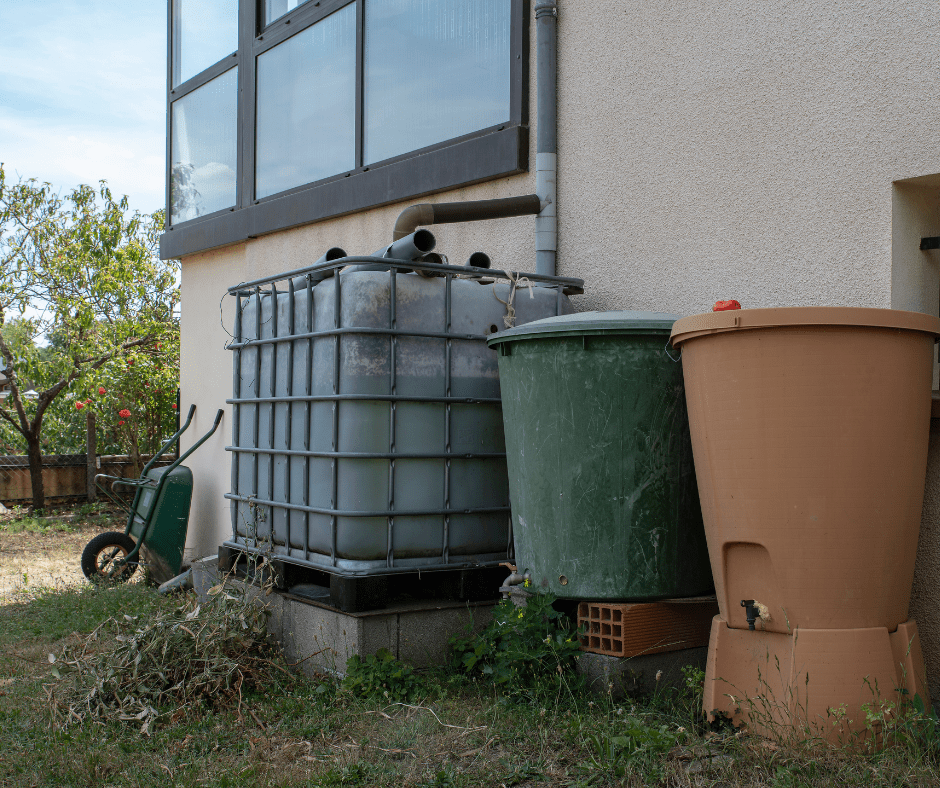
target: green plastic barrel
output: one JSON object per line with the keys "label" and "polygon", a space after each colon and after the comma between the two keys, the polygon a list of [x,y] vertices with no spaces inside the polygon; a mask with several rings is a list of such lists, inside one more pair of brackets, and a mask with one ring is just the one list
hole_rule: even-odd
{"label": "green plastic barrel", "polygon": [[508,465],[515,559],[518,570],[529,573],[533,587],[570,599],[634,601],[695,596],[714,591],[692,458],[681,363],[667,343],[676,315],[623,311],[579,313],[544,319],[492,335],[487,344],[497,350]]}

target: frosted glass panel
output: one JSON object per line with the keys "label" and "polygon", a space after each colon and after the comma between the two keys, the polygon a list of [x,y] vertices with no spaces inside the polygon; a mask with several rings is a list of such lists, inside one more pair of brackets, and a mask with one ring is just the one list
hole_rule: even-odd
{"label": "frosted glass panel", "polygon": [[237,68],[233,68],[172,104],[172,148],[170,210],[172,224],[234,206],[236,197],[236,178]]}
{"label": "frosted glass panel", "polygon": [[259,56],[257,66],[256,160],[256,197],[263,197],[355,168],[356,4],[351,4]]}
{"label": "frosted glass panel", "polygon": [[232,54],[237,48],[238,0],[173,0],[173,52],[172,75],[174,87],[201,72],[224,57]]}
{"label": "frosted glass panel", "polygon": [[510,0],[366,0],[365,10],[364,115],[364,155],[366,165],[510,120]]}
{"label": "frosted glass panel", "polygon": [[264,24],[266,25],[277,19],[297,7],[310,0],[265,0],[264,5]]}

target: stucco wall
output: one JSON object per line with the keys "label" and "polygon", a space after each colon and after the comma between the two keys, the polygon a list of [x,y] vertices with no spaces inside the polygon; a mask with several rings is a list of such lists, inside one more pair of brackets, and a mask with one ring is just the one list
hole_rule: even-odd
{"label": "stucco wall", "polygon": [[[559,0],[559,274],[584,277],[587,294],[576,301],[578,309],[644,309],[689,314],[706,310],[717,298],[737,298],[747,307],[819,304],[912,308],[937,314],[940,252],[920,252],[916,245],[920,232],[939,234],[936,184],[928,176],[940,172],[940,126],[936,96],[940,93],[940,23],[932,3],[872,0],[820,3],[807,0],[707,0],[667,3],[656,0],[617,3]],[[329,246],[340,245],[352,253],[369,253],[386,242],[402,204],[288,231],[183,260],[183,401],[200,405],[196,437],[231,391],[231,363],[219,322],[219,300],[229,284],[311,263]],[[478,248],[490,254],[497,268],[534,269],[533,221],[522,218],[434,228],[440,249],[458,263]],[[221,496],[229,483],[228,425],[194,457],[197,494],[189,546],[192,553],[212,552],[228,532],[228,508]],[[915,610],[935,605],[940,569],[933,555],[940,536],[940,483],[936,461],[931,463]],[[533,192],[535,175],[528,174],[435,196],[430,201],[489,198]],[[940,679],[940,620],[927,626],[925,646],[934,680]]]}

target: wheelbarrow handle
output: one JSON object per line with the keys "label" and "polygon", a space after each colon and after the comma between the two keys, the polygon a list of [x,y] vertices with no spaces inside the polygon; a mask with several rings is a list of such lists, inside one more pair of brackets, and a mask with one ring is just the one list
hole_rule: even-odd
{"label": "wheelbarrow handle", "polygon": [[189,426],[196,410],[196,405],[192,404],[185,422],[181,428],[167,441],[145,466],[142,471],[142,477],[146,475],[148,471],[152,468],[162,455],[166,453],[174,444],[182,434]]}
{"label": "wheelbarrow handle", "polygon": [[218,427],[223,417],[224,413],[223,409],[218,409],[212,428],[189,448],[186,452],[179,456],[176,461],[169,466],[164,474],[169,474],[186,459],[210,437],[211,437]]}

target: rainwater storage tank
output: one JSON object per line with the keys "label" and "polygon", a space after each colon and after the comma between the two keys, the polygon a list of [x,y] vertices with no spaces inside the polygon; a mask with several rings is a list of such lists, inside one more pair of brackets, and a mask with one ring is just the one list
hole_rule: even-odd
{"label": "rainwater storage tank", "polygon": [[[232,491],[233,536],[226,546],[249,552],[270,550],[280,560],[346,576],[380,575],[425,569],[449,569],[496,564],[512,555],[508,487],[496,353],[486,347],[485,337],[504,327],[510,300],[517,324],[571,311],[566,293],[581,292],[581,280],[525,275],[533,287],[518,287],[504,272],[368,258],[349,258],[230,289],[237,297],[234,352]],[[380,264],[389,270],[338,270],[351,263]],[[412,268],[435,271],[431,279],[406,272]]]}
{"label": "rainwater storage tank", "polygon": [[568,599],[638,601],[709,594],[713,587],[693,466],[681,364],[666,347],[675,316],[642,312],[589,312],[545,319],[499,333],[487,340],[499,353],[517,567],[530,575],[534,587]]}

